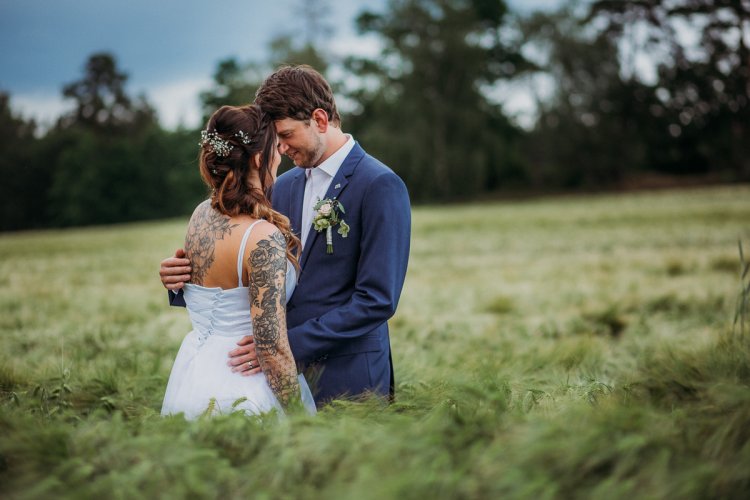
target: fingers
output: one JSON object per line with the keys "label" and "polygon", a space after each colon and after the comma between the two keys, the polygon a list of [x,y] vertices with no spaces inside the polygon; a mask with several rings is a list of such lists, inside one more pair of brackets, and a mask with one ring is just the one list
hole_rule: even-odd
{"label": "fingers", "polygon": [[229,357],[232,358],[241,357],[252,353],[253,355],[255,352],[254,346],[243,346],[233,350],[229,352]]}
{"label": "fingers", "polygon": [[164,284],[175,283],[181,281],[189,281],[191,275],[189,273],[182,273],[173,275],[171,274],[162,274],[160,273],[161,279]]}
{"label": "fingers", "polygon": [[256,365],[258,364],[254,354],[248,354],[243,356],[238,356],[230,358],[227,364],[232,367],[233,371],[242,371],[246,369],[251,369],[247,366],[249,362],[251,365]]}
{"label": "fingers", "polygon": [[187,259],[183,259],[169,258],[162,261],[160,265],[160,274],[164,275],[168,275],[189,273],[191,270],[190,265],[190,261]]}
{"label": "fingers", "polygon": [[190,281],[190,274],[182,274],[184,275],[172,276],[166,276],[162,275],[161,280],[164,287],[169,290],[175,291],[183,288],[185,283]]}
{"label": "fingers", "polygon": [[189,260],[184,258],[170,257],[161,262],[159,273],[163,286],[169,290],[175,291],[183,288],[185,283],[190,281],[190,275],[191,269]]}
{"label": "fingers", "polygon": [[246,336],[236,343],[241,346],[229,352],[230,359],[227,363],[235,373],[239,373],[244,376],[250,376],[261,372],[262,370],[259,365],[252,336]]}
{"label": "fingers", "polygon": [[188,265],[174,266],[166,266],[162,265],[160,268],[160,274],[165,275],[163,276],[175,275],[190,274],[192,268]]}
{"label": "fingers", "polygon": [[262,369],[257,359],[255,359],[250,361],[242,363],[242,364],[232,368],[232,371],[241,375],[246,376],[253,375],[262,372]]}
{"label": "fingers", "polygon": [[251,370],[248,370],[240,373],[241,376],[250,376],[262,372],[262,368],[258,367]]}
{"label": "fingers", "polygon": [[178,248],[175,252],[174,257],[179,259],[184,258],[185,258],[186,254],[185,250],[181,248]]}
{"label": "fingers", "polygon": [[234,357],[229,360],[227,364],[232,367],[230,371],[246,376],[253,375],[262,371],[258,361],[253,353],[242,356]]}
{"label": "fingers", "polygon": [[161,276],[161,280],[164,286],[168,286],[166,285],[181,283],[190,281],[191,276],[189,273],[187,274],[171,275]]}

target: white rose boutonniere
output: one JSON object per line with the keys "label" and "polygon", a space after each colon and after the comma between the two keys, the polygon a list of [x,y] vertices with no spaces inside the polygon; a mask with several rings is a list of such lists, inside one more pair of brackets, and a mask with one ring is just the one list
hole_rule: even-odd
{"label": "white rose boutonniere", "polygon": [[349,227],[341,216],[346,213],[343,206],[336,198],[319,200],[312,208],[317,212],[313,218],[313,227],[317,232],[326,231],[326,254],[333,254],[333,248],[332,231],[333,227],[338,226],[337,232],[344,238],[348,237]]}

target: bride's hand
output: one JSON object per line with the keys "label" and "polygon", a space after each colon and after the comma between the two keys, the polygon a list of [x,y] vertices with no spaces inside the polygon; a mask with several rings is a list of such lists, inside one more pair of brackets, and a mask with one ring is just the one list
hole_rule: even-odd
{"label": "bride's hand", "polygon": [[169,290],[176,291],[184,287],[185,282],[189,282],[191,269],[189,260],[185,258],[185,252],[182,248],[175,250],[175,255],[162,261],[159,273],[163,286]]}
{"label": "bride's hand", "polygon": [[253,336],[245,336],[236,344],[240,346],[229,353],[230,359],[227,364],[232,367],[232,372],[237,372],[244,376],[248,376],[262,372],[257,357]]}

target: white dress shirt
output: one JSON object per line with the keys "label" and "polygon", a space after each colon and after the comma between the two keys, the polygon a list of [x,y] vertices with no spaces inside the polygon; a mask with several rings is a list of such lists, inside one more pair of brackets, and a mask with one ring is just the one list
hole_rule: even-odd
{"label": "white dress shirt", "polygon": [[306,181],[304,193],[301,232],[301,241],[303,250],[312,226],[312,220],[315,212],[313,208],[316,203],[324,197],[329,188],[332,181],[345,159],[351,151],[355,144],[353,137],[347,133],[347,142],[317,167],[305,169]]}

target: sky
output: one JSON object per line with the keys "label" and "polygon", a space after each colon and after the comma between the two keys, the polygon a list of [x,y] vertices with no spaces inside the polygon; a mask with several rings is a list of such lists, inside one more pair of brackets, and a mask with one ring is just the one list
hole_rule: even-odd
{"label": "sky", "polygon": [[[10,92],[12,109],[25,117],[32,117],[42,124],[50,124],[72,104],[62,99],[61,90],[64,85],[80,78],[87,58],[95,52],[108,51],[115,55],[119,68],[128,74],[127,93],[132,96],[143,93],[156,109],[163,125],[172,129],[181,123],[190,126],[197,126],[200,114],[198,93],[211,87],[211,77],[218,61],[232,56],[243,62],[266,60],[268,42],[278,34],[304,38],[304,27],[299,11],[304,0],[202,0],[0,0],[0,91]],[[376,11],[382,10],[388,0],[328,0],[329,23],[333,31],[325,46],[326,51],[336,56],[355,54],[377,55],[379,48],[376,38],[357,35],[354,28],[354,18],[365,8]],[[561,0],[510,0],[511,7],[525,11],[555,7]]]}

